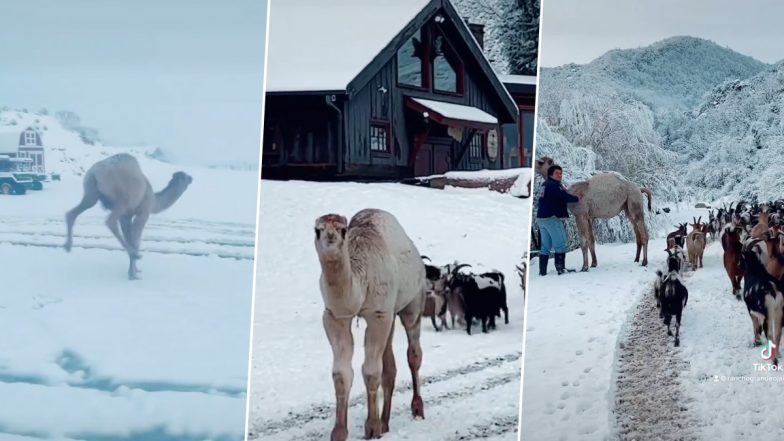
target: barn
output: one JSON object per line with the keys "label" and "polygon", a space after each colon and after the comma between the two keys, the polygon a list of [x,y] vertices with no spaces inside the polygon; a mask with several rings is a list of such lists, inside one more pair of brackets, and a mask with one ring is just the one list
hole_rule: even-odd
{"label": "barn", "polygon": [[433,175],[453,170],[500,169],[523,166],[526,157],[521,136],[503,136],[504,130],[518,130],[521,109],[482,53],[482,26],[470,23],[459,15],[449,0],[408,0],[373,2],[354,0],[319,2],[308,0],[272,0],[270,6],[263,146],[262,177],[266,179],[355,180],[387,180]]}
{"label": "barn", "polygon": [[40,173],[45,173],[44,148],[41,133],[33,127],[28,127],[22,130],[17,126],[7,125],[9,126],[0,126],[0,154],[8,156],[12,158],[30,158],[32,161],[32,171]]}

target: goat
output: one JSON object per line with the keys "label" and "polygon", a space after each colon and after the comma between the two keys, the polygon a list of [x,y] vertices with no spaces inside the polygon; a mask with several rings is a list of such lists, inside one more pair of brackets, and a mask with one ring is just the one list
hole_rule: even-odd
{"label": "goat", "polygon": [[495,329],[495,318],[503,303],[501,287],[491,278],[478,276],[473,274],[462,274],[458,271],[463,267],[471,267],[467,264],[458,264],[452,271],[449,284],[449,289],[462,294],[467,334],[471,335],[472,322],[474,317],[480,319],[483,333],[488,333],[488,328]]}
{"label": "goat", "polygon": [[768,231],[769,227],[769,214],[767,210],[767,207],[763,206],[762,210],[759,214],[757,223],[751,230],[749,235],[754,239],[762,239],[764,234]]}
{"label": "goat", "polygon": [[744,276],[744,272],[741,264],[742,250],[741,232],[742,228],[733,221],[727,224],[723,229],[720,237],[723,250],[723,261],[726,273],[730,279],[732,286],[732,292],[735,296],[737,300],[741,300],[741,282]]}
{"label": "goat", "polygon": [[768,261],[766,265],[766,271],[777,280],[784,281],[784,255],[782,255],[782,251],[784,248],[784,233],[777,230],[772,229],[763,236],[765,242],[767,246],[768,256]]}
{"label": "goat", "polygon": [[702,259],[706,243],[705,238],[705,234],[701,231],[703,226],[699,221],[699,219],[695,219],[692,225],[693,230],[689,234],[687,237],[687,246],[689,261],[694,271],[699,267],[703,267]]}
{"label": "goat", "polygon": [[664,250],[668,253],[668,257],[671,253],[677,257],[679,266],[679,273],[683,273],[686,268],[687,264],[687,258],[683,249],[683,248],[677,245],[674,238],[670,238],[668,241],[668,247]]}
{"label": "goat", "polygon": [[687,234],[687,223],[682,223],[684,224],[679,224],[675,226],[678,229],[672,232],[667,235],[668,244],[670,239],[674,239],[676,244],[683,248],[684,244],[684,239]]}
{"label": "goat", "polygon": [[661,271],[656,271],[659,278],[657,304],[660,304],[660,316],[667,327],[668,336],[673,336],[672,332],[670,328],[673,315],[676,320],[675,343],[675,347],[678,347],[680,343],[679,335],[682,313],[687,303],[688,297],[688,291],[679,278],[679,261],[676,255],[672,254],[668,250],[668,273],[664,276]]}
{"label": "goat", "polygon": [[504,274],[501,272],[496,270],[485,272],[480,274],[479,277],[488,278],[494,281],[498,284],[501,294],[499,300],[499,312],[498,316],[500,319],[500,311],[503,311],[505,324],[509,324],[507,299],[507,295],[504,280],[505,282]]}
{"label": "goat", "polygon": [[767,339],[772,342],[771,354],[774,364],[778,366],[778,349],[781,337],[782,317],[784,313],[784,296],[780,282],[768,273],[760,259],[762,248],[756,244],[762,239],[752,239],[743,244],[741,261],[745,274],[743,297],[752,322],[754,333],[753,347],[762,344],[761,334],[764,330]]}

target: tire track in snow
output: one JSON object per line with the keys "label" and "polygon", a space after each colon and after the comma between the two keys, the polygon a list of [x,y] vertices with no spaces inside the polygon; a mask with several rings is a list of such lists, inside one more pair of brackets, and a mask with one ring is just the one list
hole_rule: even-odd
{"label": "tire track in snow", "polygon": [[[215,256],[220,258],[240,260],[254,260],[255,232],[248,229],[248,225],[231,223],[201,222],[180,222],[150,223],[147,229],[156,231],[152,235],[142,237],[142,253],[169,254],[199,257]],[[64,221],[55,219],[16,219],[9,223],[4,222],[5,229],[0,230],[0,244],[15,246],[26,246],[50,248],[62,248],[66,236]],[[74,234],[75,248],[125,252],[113,236],[102,233],[106,228],[104,224],[91,219],[82,224],[86,232],[82,234]],[[211,231],[210,225],[221,225],[220,231]],[[62,228],[62,232],[56,232],[51,229],[58,224]],[[13,228],[16,224],[18,229]]]}
{"label": "tire track in snow", "polygon": [[[481,383],[461,388],[439,395],[427,397],[426,401],[436,406],[465,397],[489,388],[498,387],[520,378],[520,369],[516,362],[522,358],[522,352],[517,352],[499,356],[448,370],[433,376],[423,377],[421,381],[424,396],[428,386],[449,381],[464,375],[472,374],[513,362],[516,366],[512,372],[493,377]],[[334,402],[315,404],[304,410],[297,412],[290,412],[287,417],[272,421],[259,420],[255,425],[258,429],[250,428],[247,439],[257,439],[299,428],[306,424],[316,421],[331,420],[334,416]],[[401,393],[408,392],[413,388],[410,381],[396,383],[393,400]],[[349,400],[349,409],[364,406],[366,402],[366,394],[362,393]],[[324,439],[324,431],[308,432],[306,439]],[[410,412],[407,402],[403,409],[393,409],[392,416]],[[516,430],[517,424],[516,418],[513,430]]]}
{"label": "tire track in snow", "polygon": [[[494,376],[480,383],[471,386],[440,394],[428,396],[429,407],[443,407],[481,392],[500,387],[520,378],[520,371],[506,373],[498,376]],[[488,423],[469,427],[465,433],[458,433],[449,440],[467,440],[481,438],[474,435],[484,433],[484,438],[501,434],[517,428],[517,418],[515,415],[513,424],[500,424]],[[334,418],[334,404],[327,422],[330,427],[311,430],[303,436],[296,436],[297,440],[315,441],[323,439],[325,435],[332,430],[332,418]],[[393,409],[391,413],[391,418],[411,415],[410,403],[407,399],[401,403],[393,398]],[[359,424],[349,427],[349,433],[364,433],[364,417],[356,420]],[[356,406],[360,412],[364,409],[366,401],[364,397]],[[427,392],[423,386],[423,396]]]}
{"label": "tire track in snow", "polygon": [[[697,425],[689,413],[689,403],[681,392],[681,373],[688,371],[689,363],[681,357],[679,348],[674,348],[674,337],[668,336],[654,299],[651,287],[636,307],[627,331],[619,345],[614,402],[614,410],[619,439],[625,441],[659,440],[664,441],[689,441],[698,439],[693,429]],[[688,320],[689,315],[685,311],[683,320]],[[688,337],[681,334],[681,342]],[[683,281],[687,286],[688,274]]]}

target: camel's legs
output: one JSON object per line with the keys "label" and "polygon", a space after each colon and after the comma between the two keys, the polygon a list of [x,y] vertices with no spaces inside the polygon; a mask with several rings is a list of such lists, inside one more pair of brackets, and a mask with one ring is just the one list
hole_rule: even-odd
{"label": "camel's legs", "polygon": [[130,253],[129,246],[126,242],[122,235],[120,230],[119,223],[120,216],[118,212],[112,211],[108,217],[106,221],[106,225],[118,240],[124,249]]}
{"label": "camel's legs", "polygon": [[[421,322],[422,306],[420,300],[416,299],[399,313],[399,316],[407,334],[408,342],[407,358],[412,377],[413,395],[411,407],[413,416],[424,418],[424,406],[420,391],[420,384],[419,371],[422,361],[422,350],[420,344]],[[467,316],[465,320],[470,320]]]}
{"label": "camel's legs", "polygon": [[382,433],[389,433],[389,423],[391,412],[392,397],[394,389],[396,374],[397,373],[393,350],[394,318],[391,327],[384,351],[383,355],[382,378],[382,387],[384,396],[383,407],[381,416],[382,424]]}
{"label": "camel's legs", "polygon": [[379,415],[378,402],[378,391],[381,381],[383,366],[383,356],[387,346],[389,337],[394,321],[394,314],[382,314],[368,317],[364,343],[365,355],[362,370],[367,393],[368,407],[368,413],[365,425],[365,439],[371,439],[380,438],[382,433],[382,422]]}
{"label": "camel's legs", "polygon": [[589,227],[590,220],[587,215],[579,214],[581,215],[576,215],[576,224],[580,236],[581,248],[583,259],[583,266],[580,271],[588,271],[588,252],[590,248],[589,233],[590,225]]}
{"label": "camel's legs", "polygon": [[140,257],[139,253],[140,249],[141,236],[144,228],[150,216],[150,213],[145,213],[143,212],[138,214],[133,218],[131,230],[131,245],[135,252],[135,256],[138,260]]}
{"label": "camel's legs", "polygon": [[135,249],[133,242],[132,227],[132,223],[133,215],[120,216],[119,221],[120,227],[125,241],[126,247],[129,257],[129,265],[128,274],[130,280],[135,280],[139,278],[137,274],[141,271],[136,266],[136,261],[138,254],[138,249]]}
{"label": "camel's legs", "polygon": [[353,371],[351,361],[353,353],[353,339],[350,326],[353,318],[337,319],[328,309],[323,312],[323,323],[325,331],[333,352],[333,366],[332,373],[336,399],[336,422],[331,434],[331,441],[345,441],[348,435],[347,420],[348,400],[353,377]]}
{"label": "camel's legs", "polygon": [[590,267],[597,267],[598,263],[595,250],[595,243],[596,245],[594,226],[593,219],[589,218],[587,220],[587,224],[589,235],[589,246],[592,262]]}
{"label": "camel's legs", "polygon": [[627,204],[624,208],[625,215],[631,224],[635,236],[636,248],[636,252],[634,262],[639,262],[641,250],[642,250],[642,238],[637,224],[637,220],[633,217]]}
{"label": "camel's legs", "polygon": [[641,265],[642,266],[647,266],[648,261],[647,258],[648,240],[649,241],[648,235],[643,218],[641,218],[635,222],[638,226],[643,255],[643,259]]}
{"label": "camel's legs", "polygon": [[82,213],[93,206],[98,202],[99,196],[97,189],[91,186],[85,185],[83,198],[78,205],[66,213],[67,237],[64,247],[69,253],[72,246],[72,236],[73,226],[77,217]]}

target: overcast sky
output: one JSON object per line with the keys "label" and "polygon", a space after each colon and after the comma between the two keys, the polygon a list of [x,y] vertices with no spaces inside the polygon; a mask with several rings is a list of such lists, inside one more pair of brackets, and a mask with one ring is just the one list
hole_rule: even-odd
{"label": "overcast sky", "polygon": [[241,160],[258,163],[266,17],[266,2],[258,0],[26,0],[3,2],[0,11],[0,105],[35,110],[45,107],[51,112],[66,109],[77,112],[83,125],[97,129],[105,143],[158,145],[186,162],[210,163]]}
{"label": "overcast sky", "polygon": [[784,59],[784,0],[752,0],[745,2],[731,0],[542,0],[540,64],[545,67],[559,66],[571,62],[582,64],[589,62],[610,50],[645,46],[668,37],[684,35],[704,38],[764,62],[773,63]]}

